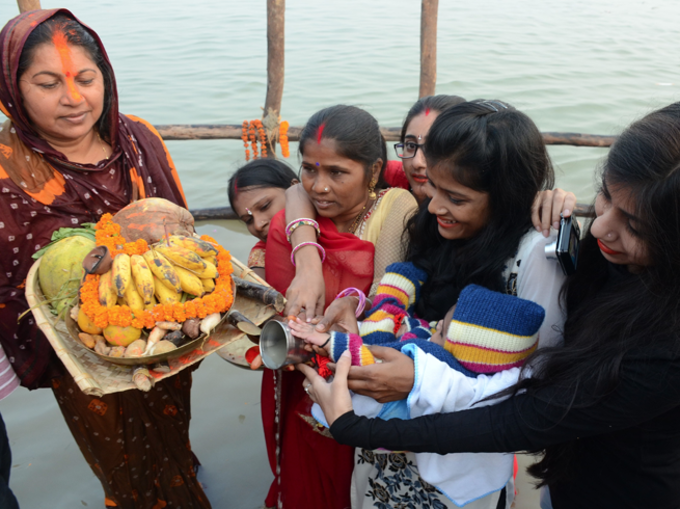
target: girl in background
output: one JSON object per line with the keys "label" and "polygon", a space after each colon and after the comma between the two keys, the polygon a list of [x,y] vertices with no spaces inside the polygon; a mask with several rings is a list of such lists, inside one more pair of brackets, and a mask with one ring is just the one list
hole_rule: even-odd
{"label": "girl in background", "polygon": [[265,253],[267,237],[271,220],[274,215],[285,208],[285,190],[299,182],[293,170],[285,163],[276,159],[262,158],[250,162],[237,170],[228,181],[228,196],[232,209],[246,225],[250,234],[259,239],[251,250],[247,265],[259,276],[264,279],[265,275]]}

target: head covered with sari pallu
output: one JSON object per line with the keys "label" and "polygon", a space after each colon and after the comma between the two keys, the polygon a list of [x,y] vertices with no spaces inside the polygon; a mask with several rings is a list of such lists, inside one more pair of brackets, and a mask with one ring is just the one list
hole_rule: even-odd
{"label": "head covered with sari pallu", "polygon": [[[53,351],[29,314],[18,323],[16,317],[28,308],[23,291],[26,276],[33,262],[30,256],[49,242],[53,232],[61,227],[77,227],[84,222],[95,222],[106,212],[114,213],[136,199],[155,196],[162,197],[182,206],[186,203],[175,167],[160,137],[153,127],[141,119],[120,114],[114,73],[102,42],[95,32],[78,21],[67,9],[29,11],[10,20],[0,32],[0,108],[9,118],[0,128],[0,242],[3,248],[0,258],[0,340],[23,384],[31,388],[47,385]],[[69,47],[80,46],[96,64],[104,77],[104,109],[93,128],[98,136],[112,147],[112,153],[97,164],[80,164],[69,160],[40,136],[23,102],[19,86],[20,72],[26,69],[26,57],[43,44],[51,44],[52,33],[62,32]]]}

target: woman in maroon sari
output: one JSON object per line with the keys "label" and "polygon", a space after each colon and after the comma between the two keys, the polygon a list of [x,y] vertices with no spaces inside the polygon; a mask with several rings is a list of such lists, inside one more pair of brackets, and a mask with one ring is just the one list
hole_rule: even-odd
{"label": "woman in maroon sari", "polygon": [[51,387],[67,423],[88,463],[104,488],[107,506],[131,508],[211,507],[194,473],[197,461],[190,448],[189,435],[191,374],[189,369],[158,384],[149,392],[129,391],[96,398],[85,395],[64,368],[30,314],[17,321],[17,317],[29,309],[23,292],[33,253],[48,243],[54,230],[96,221],[103,213],[114,213],[138,198],[159,196],[185,207],[186,203],[175,167],[158,133],[146,121],[119,113],[114,73],[97,33],[79,23],[68,10],[58,9],[30,11],[10,20],[0,34],[0,106],[9,119],[0,128],[0,300],[0,342],[25,388]]}

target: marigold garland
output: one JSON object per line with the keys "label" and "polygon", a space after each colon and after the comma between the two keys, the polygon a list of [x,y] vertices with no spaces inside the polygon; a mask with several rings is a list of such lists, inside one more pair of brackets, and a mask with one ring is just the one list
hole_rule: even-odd
{"label": "marigold garland", "polygon": [[281,148],[282,156],[286,158],[290,157],[289,144],[287,133],[289,128],[289,121],[282,121],[279,125],[279,135],[278,137]]}
{"label": "marigold garland", "polygon": [[245,152],[245,158],[247,162],[250,158],[250,154],[248,140],[248,130],[249,122],[245,119],[242,125],[242,133],[241,138],[244,144]]}
{"label": "marigold garland", "polygon": [[267,157],[266,137],[262,122],[256,119],[252,122],[257,130],[257,133],[260,141],[261,153],[261,157],[263,158]]}
{"label": "marigold garland", "polygon": [[253,151],[253,159],[258,159],[258,150],[256,134],[256,128],[254,122],[255,121],[251,121],[249,125],[249,139],[251,143],[251,147]]}
{"label": "marigold garland", "polygon": [[[209,236],[203,235],[201,239],[212,244],[218,250],[217,259],[218,276],[215,282],[215,289],[211,293],[183,303],[159,304],[150,309],[135,312],[126,305],[118,305],[108,308],[99,303],[99,287],[100,275],[89,274],[80,289],[81,308],[97,327],[104,328],[110,325],[152,329],[157,321],[183,322],[188,318],[202,318],[216,312],[223,312],[230,308],[233,302],[233,296],[231,275],[233,271],[230,253]],[[119,253],[142,254],[150,248],[144,240],[127,243],[120,233],[120,226],[113,222],[111,214],[104,214],[95,227],[95,237],[97,245],[106,245],[114,256]]]}
{"label": "marigold garland", "polygon": [[[256,119],[251,121],[243,120],[241,138],[244,144],[246,161],[250,161],[250,150],[252,149],[254,159],[267,157],[268,153],[267,142],[268,144],[267,133],[261,120]],[[284,122],[279,128],[279,132],[270,133],[271,136],[281,140],[282,154],[285,157],[289,157],[288,140],[287,134],[288,128],[288,122]],[[286,127],[282,127],[284,123]]]}

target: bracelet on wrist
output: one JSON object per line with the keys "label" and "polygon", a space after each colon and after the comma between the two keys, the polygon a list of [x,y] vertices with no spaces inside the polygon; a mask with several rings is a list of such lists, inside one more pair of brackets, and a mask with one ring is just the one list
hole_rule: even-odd
{"label": "bracelet on wrist", "polygon": [[336,299],[344,297],[351,296],[351,294],[356,293],[359,300],[358,306],[355,312],[357,318],[362,314],[365,308],[366,301],[366,297],[363,291],[357,288],[351,287],[344,290],[337,294]]}
{"label": "bracelet on wrist", "polygon": [[291,262],[293,266],[296,266],[295,257],[296,252],[301,248],[305,246],[315,246],[318,250],[321,257],[321,263],[325,262],[326,254],[324,248],[319,244],[315,242],[302,242],[294,247],[291,253]]}
{"label": "bracelet on wrist", "polygon": [[296,229],[301,226],[305,225],[313,227],[316,231],[317,238],[320,234],[320,228],[318,222],[313,219],[307,218],[300,218],[292,221],[286,226],[285,231],[286,236],[289,243],[291,242],[291,236]]}

